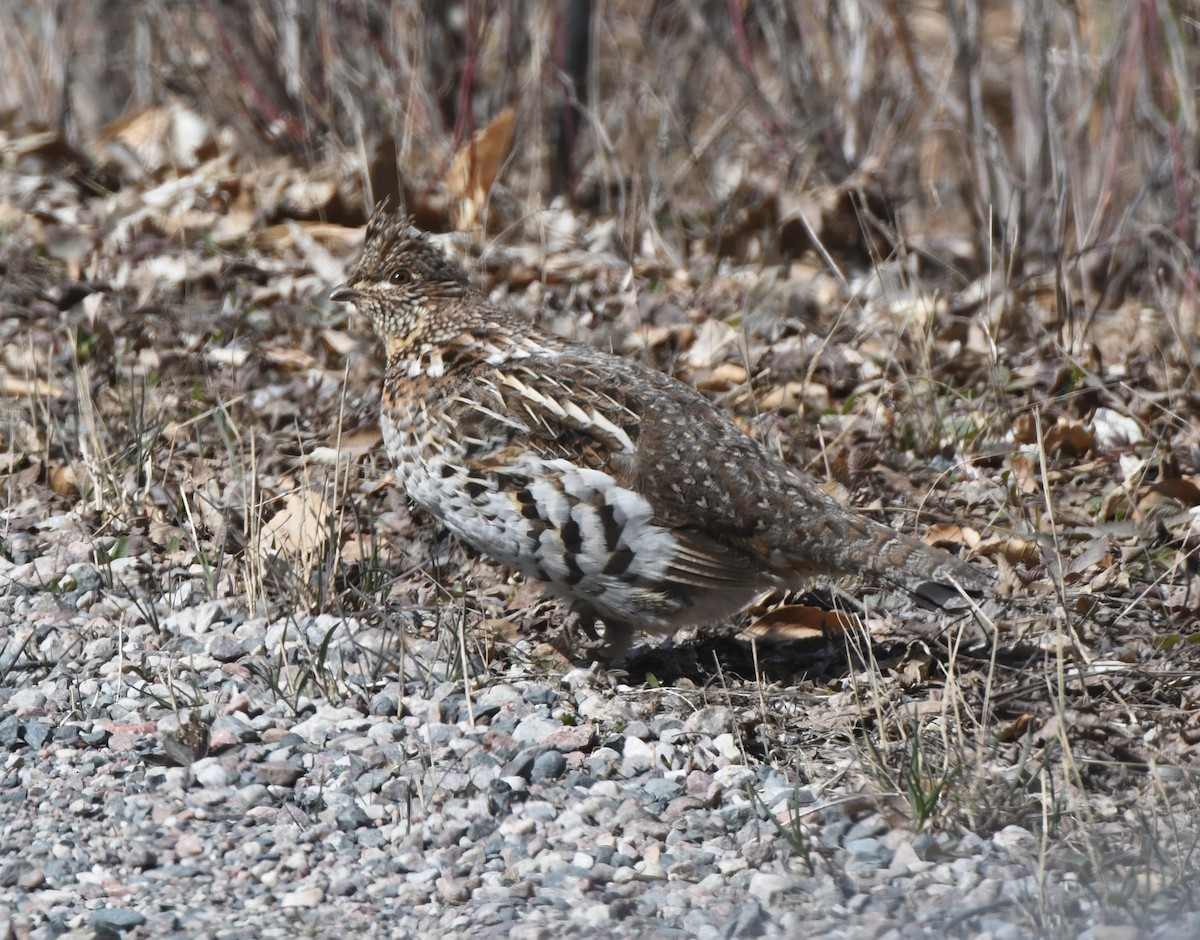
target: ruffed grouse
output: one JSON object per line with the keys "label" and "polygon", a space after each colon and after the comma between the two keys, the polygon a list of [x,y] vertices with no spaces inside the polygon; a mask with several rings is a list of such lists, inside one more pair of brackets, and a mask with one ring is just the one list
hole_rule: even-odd
{"label": "ruffed grouse", "polygon": [[637,630],[662,633],[727,617],[770,587],[793,587],[816,575],[862,574],[936,603],[986,590],[993,581],[986,571],[850,511],[824,492],[815,481],[766,450],[695,389],[645,366],[554,335],[493,304],[435,244],[405,218],[380,210],[368,223],[363,255],[331,299],[355,303],[387,348],[381,419],[386,449],[410,498],[466,542],[570,600],[587,625],[603,620],[606,659],[620,658]]}

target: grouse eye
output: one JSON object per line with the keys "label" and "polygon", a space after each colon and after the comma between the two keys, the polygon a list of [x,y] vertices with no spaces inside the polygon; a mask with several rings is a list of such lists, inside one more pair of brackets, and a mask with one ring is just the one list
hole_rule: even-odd
{"label": "grouse eye", "polygon": [[409,283],[412,279],[412,273],[407,269],[401,268],[394,271],[390,277],[390,281],[394,284],[400,285]]}

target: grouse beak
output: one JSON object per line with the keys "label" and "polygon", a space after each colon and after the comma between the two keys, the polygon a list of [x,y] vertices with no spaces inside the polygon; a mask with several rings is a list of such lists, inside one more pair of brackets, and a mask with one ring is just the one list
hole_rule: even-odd
{"label": "grouse beak", "polygon": [[359,295],[358,291],[352,288],[346,283],[335,288],[329,296],[330,300],[340,302],[354,302]]}

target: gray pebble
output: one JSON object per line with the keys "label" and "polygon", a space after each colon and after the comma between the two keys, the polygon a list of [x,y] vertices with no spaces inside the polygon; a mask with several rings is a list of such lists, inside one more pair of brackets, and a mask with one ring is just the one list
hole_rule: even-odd
{"label": "gray pebble", "polygon": [[139,912],[129,908],[101,908],[93,913],[92,922],[98,933],[120,934],[146,923],[146,917]]}
{"label": "gray pebble", "polygon": [[125,857],[125,863],[131,868],[142,871],[156,867],[158,863],[158,856],[152,847],[144,843],[137,843],[131,847]]}
{"label": "gray pebble", "polygon": [[673,799],[681,793],[682,787],[678,781],[660,777],[653,777],[646,781],[642,789],[651,799],[665,803]]}
{"label": "gray pebble", "polygon": [[637,737],[630,737],[625,740],[623,749],[621,753],[621,775],[625,777],[635,777],[649,770],[652,765],[654,757],[653,747]]}
{"label": "gray pebble", "polygon": [[264,785],[255,783],[245,786],[238,790],[235,795],[236,800],[247,809],[260,806],[266,806],[273,803],[273,798],[270,792]]}
{"label": "gray pebble", "polygon": [[533,763],[530,779],[536,781],[556,779],[566,771],[566,760],[558,750],[550,750],[539,755]]}
{"label": "gray pebble", "polygon": [[535,744],[543,742],[563,727],[562,722],[539,716],[531,716],[520,721],[512,732],[513,739],[522,744]]}
{"label": "gray pebble", "polygon": [[21,723],[15,715],[11,715],[0,721],[0,747],[11,749],[15,748],[21,744]]}
{"label": "gray pebble", "polygon": [[287,761],[262,761],[254,765],[253,770],[255,777],[260,783],[270,786],[292,787],[305,773],[305,768]]}
{"label": "gray pebble", "polygon": [[105,586],[104,577],[94,565],[87,563],[76,563],[67,566],[66,574],[73,580],[75,589],[81,592],[97,590]]}
{"label": "gray pebble", "polygon": [[192,765],[192,772],[196,780],[201,786],[218,789],[231,786],[239,780],[237,771],[227,767],[220,761],[215,758],[205,758]]}
{"label": "gray pebble", "polygon": [[370,818],[362,807],[357,803],[350,803],[337,814],[336,823],[339,829],[344,832],[351,832],[363,827],[371,825]]}
{"label": "gray pebble", "polygon": [[797,883],[796,879],[788,876],[765,872],[754,872],[750,880],[749,889],[749,894],[756,898],[763,904],[772,904],[778,896],[795,890]]}
{"label": "gray pebble", "polygon": [[386,692],[379,694],[372,698],[369,708],[370,715],[388,717],[402,717],[402,707],[399,699],[394,693]]}
{"label": "gray pebble", "polygon": [[222,632],[213,635],[206,645],[205,651],[216,661],[224,663],[233,662],[243,657],[246,651],[239,639]]}
{"label": "gray pebble", "polygon": [[859,870],[865,868],[877,869],[886,867],[890,864],[893,853],[878,838],[868,837],[845,841],[844,847],[850,858],[847,864],[847,870]]}
{"label": "gray pebble", "polygon": [[40,689],[27,687],[19,689],[10,696],[7,703],[8,707],[19,715],[27,715],[35,713],[40,713],[45,709],[47,702],[47,696]]}
{"label": "gray pebble", "polygon": [[50,737],[51,729],[47,724],[39,720],[32,719],[24,723],[22,730],[23,737],[28,745],[36,750],[40,749]]}
{"label": "gray pebble", "polygon": [[259,741],[259,733],[254,727],[245,721],[233,715],[223,715],[218,717],[213,721],[210,731],[211,736],[227,735],[237,741],[243,743]]}

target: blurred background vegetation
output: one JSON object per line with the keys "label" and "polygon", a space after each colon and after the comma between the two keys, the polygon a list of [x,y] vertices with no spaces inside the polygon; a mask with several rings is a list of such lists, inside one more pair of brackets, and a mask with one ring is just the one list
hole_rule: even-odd
{"label": "blurred background vegetation", "polygon": [[[560,198],[586,212],[614,216],[631,254],[649,245],[684,261],[697,243],[739,260],[795,256],[819,243],[834,259],[871,260],[905,250],[963,285],[990,269],[1011,277],[1051,273],[1062,317],[1089,316],[1095,307],[1166,288],[1190,310],[1195,306],[1200,34],[1195,5],[1165,0],[1008,1],[956,0],[465,0],[447,3],[284,0],[245,3],[100,0],[9,1],[0,6],[0,112],[7,124],[53,128],[74,143],[150,106],[181,100],[259,162],[284,155],[315,171],[340,154],[361,178],[362,197],[320,207],[324,216],[353,223],[375,198],[404,198],[432,228],[440,224],[429,202],[463,143],[510,105],[516,113],[515,141],[499,180],[509,198],[493,232]],[[114,181],[94,167],[100,186]]]}

